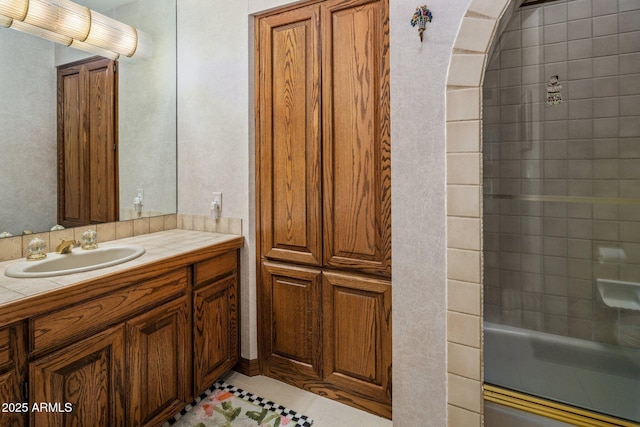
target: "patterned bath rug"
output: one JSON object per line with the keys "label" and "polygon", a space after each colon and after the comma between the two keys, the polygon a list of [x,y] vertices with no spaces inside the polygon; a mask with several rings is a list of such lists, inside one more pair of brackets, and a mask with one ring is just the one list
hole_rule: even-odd
{"label": "patterned bath rug", "polygon": [[281,427],[310,427],[313,423],[312,419],[282,406],[220,381],[218,381],[194,400],[191,404],[186,406],[181,412],[165,423],[163,427]]}

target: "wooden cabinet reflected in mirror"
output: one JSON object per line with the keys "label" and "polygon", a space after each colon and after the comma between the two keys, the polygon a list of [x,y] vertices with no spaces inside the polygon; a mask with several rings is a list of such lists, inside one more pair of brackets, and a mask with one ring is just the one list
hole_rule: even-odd
{"label": "wooden cabinet reflected in mirror", "polygon": [[[111,181],[101,180],[98,188],[93,185],[90,199],[81,198],[79,186],[73,186],[76,192],[61,197],[76,197],[76,209],[82,200],[109,206],[117,205],[116,221],[121,221],[175,213],[177,205],[177,77],[176,0],[153,0],[153,8],[146,8],[144,0],[101,0],[99,5],[95,1],[75,0],[80,4],[140,29],[152,36],[154,47],[151,57],[134,59],[120,58],[117,63],[117,78],[114,128],[116,147],[113,170],[117,196],[112,198],[112,184],[108,184],[109,195],[97,191]],[[3,165],[0,170],[0,232],[20,236],[27,230],[36,233],[48,231],[58,223],[58,167],[57,66],[74,63],[95,55],[8,28],[0,27],[0,132]],[[144,194],[143,211],[136,210],[134,199],[141,190]],[[65,215],[68,219],[75,218],[68,210]],[[84,159],[83,167],[88,167],[89,159]],[[91,207],[85,207],[82,212],[89,212]],[[84,179],[79,172],[75,179]]]}
{"label": "wooden cabinet reflected in mirror", "polygon": [[117,83],[116,62],[100,57],[96,57],[60,66],[57,72],[57,80],[58,174],[58,223],[66,227],[74,227],[92,224],[116,221],[118,217],[117,142],[116,122],[117,92]]}

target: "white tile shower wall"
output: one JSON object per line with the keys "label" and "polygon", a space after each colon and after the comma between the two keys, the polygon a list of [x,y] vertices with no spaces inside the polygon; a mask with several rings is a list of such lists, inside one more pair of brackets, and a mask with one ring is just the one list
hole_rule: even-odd
{"label": "white tile shower wall", "polygon": [[[484,215],[485,319],[565,335],[614,343],[622,339],[640,344],[640,315],[603,306],[594,287],[596,277],[640,282],[640,207],[636,202],[640,194],[640,2],[621,0],[560,0],[547,4],[523,8],[516,12],[499,42],[502,49],[490,59],[485,78],[483,96],[484,183],[485,193],[507,196],[551,196],[568,197],[570,202],[508,200],[484,197]],[[546,106],[546,87],[552,75],[558,74],[563,104]],[[622,262],[599,262],[599,247],[623,248],[627,258]],[[578,197],[633,199],[632,204],[588,203]]]}

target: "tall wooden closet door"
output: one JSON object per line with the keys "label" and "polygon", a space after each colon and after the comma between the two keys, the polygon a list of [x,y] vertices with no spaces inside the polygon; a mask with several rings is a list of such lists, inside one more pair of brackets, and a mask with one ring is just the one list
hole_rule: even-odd
{"label": "tall wooden closet door", "polygon": [[391,275],[391,215],[390,156],[388,3],[383,0],[329,0],[322,3],[323,119],[324,246],[325,264],[333,267],[346,268],[386,276]]}
{"label": "tall wooden closet door", "polygon": [[258,81],[261,82],[257,112],[260,138],[258,145],[259,157],[257,178],[261,213],[260,232],[263,257],[278,260],[315,265],[322,264],[321,232],[320,117],[319,6],[313,5],[262,19],[260,29],[260,60]]}

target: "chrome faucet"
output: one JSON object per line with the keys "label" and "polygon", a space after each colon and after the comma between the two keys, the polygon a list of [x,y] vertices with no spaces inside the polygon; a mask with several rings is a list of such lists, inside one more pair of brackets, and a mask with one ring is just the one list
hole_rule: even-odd
{"label": "chrome faucet", "polygon": [[59,254],[68,254],[72,252],[73,247],[80,245],[78,244],[80,243],[75,240],[68,240],[62,239],[61,243],[56,246],[55,252]]}

